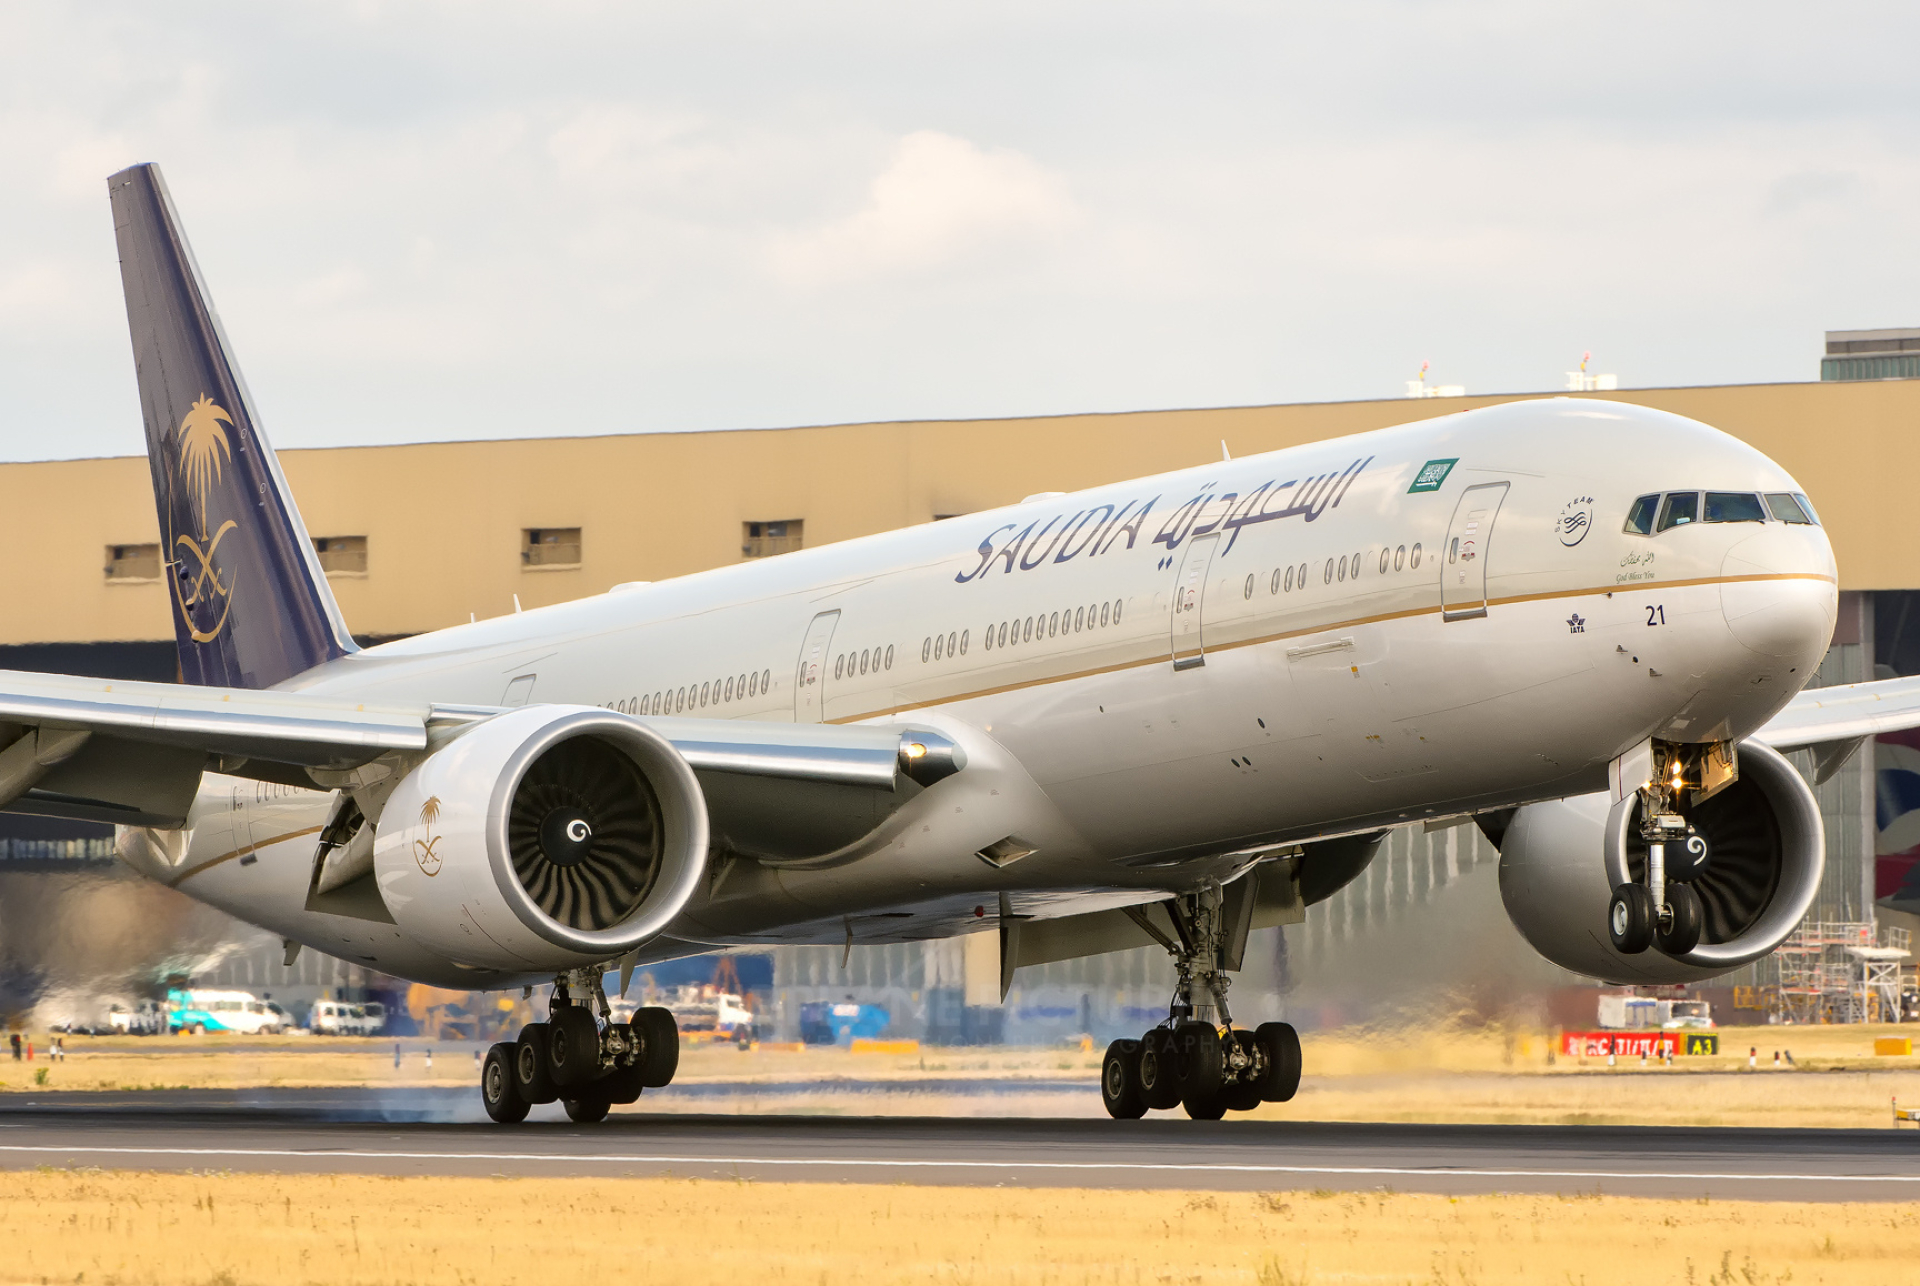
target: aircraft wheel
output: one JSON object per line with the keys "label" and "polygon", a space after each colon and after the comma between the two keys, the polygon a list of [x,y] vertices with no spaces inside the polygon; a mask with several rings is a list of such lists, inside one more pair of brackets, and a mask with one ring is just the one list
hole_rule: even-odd
{"label": "aircraft wheel", "polygon": [[592,1097],[568,1098],[562,1100],[563,1106],[569,1119],[576,1123],[586,1124],[597,1123],[604,1120],[609,1113],[610,1103],[606,1098],[597,1095]]}
{"label": "aircraft wheel", "polygon": [[1111,1117],[1124,1120],[1138,1119],[1146,1112],[1147,1106],[1140,1084],[1140,1058],[1141,1042],[1133,1040],[1115,1040],[1109,1045],[1102,1063],[1101,1083],[1103,1104]]}
{"label": "aircraft wheel", "polygon": [[547,1043],[547,1060],[554,1085],[562,1089],[588,1084],[600,1075],[600,1037],[597,1023],[591,1010],[585,1006],[571,1005],[554,1009],[551,1015]]}
{"label": "aircraft wheel", "polygon": [[1191,1118],[1199,1120],[1219,1120],[1226,1110],[1224,1095],[1224,1051],[1219,1031],[1212,1024],[1203,1022],[1181,1023],[1174,1033],[1178,1051],[1177,1071],[1182,1104]]}
{"label": "aircraft wheel", "polygon": [[1685,956],[1699,944],[1703,926],[1703,908],[1698,894],[1688,884],[1668,884],[1666,891],[1670,921],[1666,928],[1656,933],[1657,946],[1665,954],[1675,957]]}
{"label": "aircraft wheel", "polygon": [[1608,925],[1610,941],[1617,951],[1629,955],[1642,953],[1652,945],[1657,921],[1651,893],[1643,884],[1626,883],[1615,888],[1609,908]]}
{"label": "aircraft wheel", "polygon": [[1262,1100],[1273,1102],[1289,1101],[1297,1092],[1302,1070],[1302,1055],[1298,1033],[1288,1023],[1274,1022],[1261,1025],[1254,1033],[1255,1042],[1265,1057],[1266,1067],[1257,1083]]}
{"label": "aircraft wheel", "polygon": [[679,1050],[679,1034],[672,1012],[662,1007],[642,1007],[633,1015],[632,1028],[640,1037],[642,1046],[640,1061],[643,1065],[642,1083],[649,1088],[664,1087],[670,1083],[677,1070]]}
{"label": "aircraft wheel", "polygon": [[630,1104],[638,1100],[643,1090],[644,1065],[636,1060],[635,1064],[614,1067],[592,1086],[595,1097],[603,1097],[613,1104],[620,1105]]}
{"label": "aircraft wheel", "polygon": [[483,1062],[481,1086],[484,1107],[489,1117],[497,1123],[510,1124],[524,1120],[530,1109],[529,1103],[519,1095],[515,1080],[515,1045],[502,1042],[491,1046]]}
{"label": "aircraft wheel", "polygon": [[548,1023],[529,1023],[523,1027],[515,1047],[515,1074],[517,1091],[529,1104],[544,1104],[554,1102],[558,1096],[548,1063],[547,1044],[550,1028]]}
{"label": "aircraft wheel", "polygon": [[1222,1100],[1227,1110],[1239,1112],[1251,1111],[1262,1102],[1259,1081],[1253,1076],[1253,1065],[1257,1065],[1255,1033],[1240,1030],[1230,1031],[1227,1038],[1255,1063],[1246,1069],[1241,1078],[1228,1082],[1222,1090]]}
{"label": "aircraft wheel", "polygon": [[1180,1103],[1180,1087],[1175,1069],[1177,1061],[1173,1032],[1166,1028],[1155,1028],[1146,1033],[1140,1044],[1138,1074],[1143,1101],[1148,1109],[1167,1111]]}

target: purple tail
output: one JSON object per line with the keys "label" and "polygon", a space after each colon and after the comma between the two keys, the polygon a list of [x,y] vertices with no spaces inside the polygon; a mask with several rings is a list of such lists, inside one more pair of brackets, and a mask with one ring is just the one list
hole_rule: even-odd
{"label": "purple tail", "polygon": [[270,445],[265,438],[157,165],[143,164],[116,173],[109,186],[138,382],[183,680],[196,685],[267,688],[355,650]]}

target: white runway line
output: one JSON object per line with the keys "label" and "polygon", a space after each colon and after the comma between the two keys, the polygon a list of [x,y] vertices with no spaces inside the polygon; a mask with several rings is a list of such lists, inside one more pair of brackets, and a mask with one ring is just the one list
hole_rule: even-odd
{"label": "white runway line", "polygon": [[1692,1181],[1920,1184],[1920,1174],[1872,1175],[1645,1171],[1487,1169],[1447,1167],[1325,1166],[1234,1163],[1097,1162],[731,1157],[602,1153],[527,1153],[211,1148],[152,1148],[113,1146],[0,1145],[0,1154],[104,1155],[133,1157],[470,1161],[666,1165],[859,1168],[864,1169],[937,1170],[941,1169],[1133,1172],[1170,1173],[1174,1172],[1462,1178],[1688,1180]]}

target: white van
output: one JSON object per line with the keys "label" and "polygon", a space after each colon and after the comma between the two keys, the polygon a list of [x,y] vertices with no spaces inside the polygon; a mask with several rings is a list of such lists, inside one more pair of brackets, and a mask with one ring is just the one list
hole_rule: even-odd
{"label": "white van", "polygon": [[230,1032],[246,1034],[277,1034],[292,1024],[290,1018],[277,1003],[261,1000],[250,992],[235,990],[174,990],[168,995],[169,1025],[174,1032]]}
{"label": "white van", "polygon": [[314,1003],[308,1021],[309,1028],[314,1034],[364,1036],[378,1035],[384,1028],[386,1019],[386,1008],[379,1002],[353,1002],[321,1000]]}

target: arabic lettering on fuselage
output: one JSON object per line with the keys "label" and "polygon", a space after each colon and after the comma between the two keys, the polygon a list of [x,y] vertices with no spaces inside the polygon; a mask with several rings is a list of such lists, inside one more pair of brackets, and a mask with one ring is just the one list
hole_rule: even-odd
{"label": "arabic lettering on fuselage", "polygon": [[[1125,549],[1132,549],[1143,531],[1145,521],[1164,497],[1157,495],[1142,502],[1137,498],[1027,522],[1005,524],[987,535],[977,547],[978,565],[955,575],[955,582],[963,584],[985,578],[997,562],[1005,573],[1032,571],[1044,565],[1066,563],[1082,554],[1094,558],[1111,550],[1125,536]],[[1165,545],[1170,552],[1188,539],[1224,530],[1232,532],[1220,556],[1230,553],[1242,530],[1249,526],[1297,516],[1310,523],[1338,504],[1373,457],[1356,460],[1343,470],[1282,482],[1272,479],[1245,493],[1217,490],[1218,483],[1208,483],[1196,495],[1166,514],[1159,531],[1148,543]]]}

